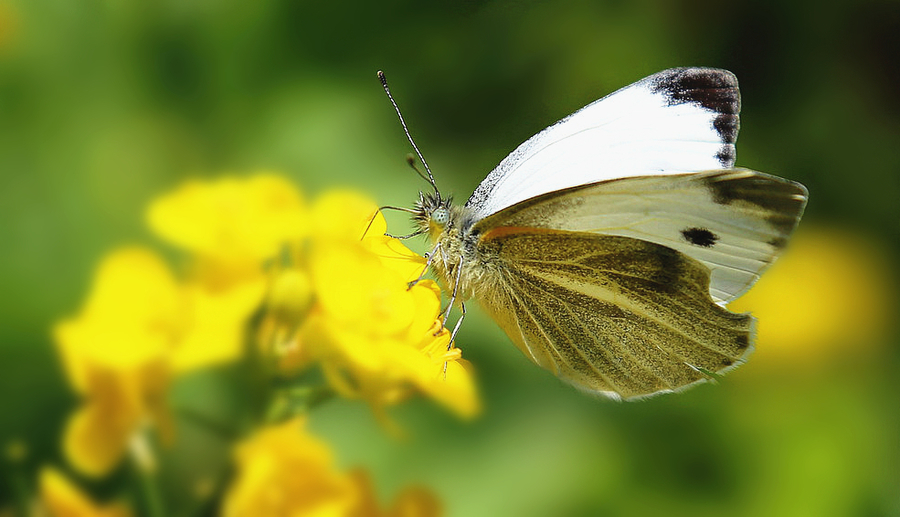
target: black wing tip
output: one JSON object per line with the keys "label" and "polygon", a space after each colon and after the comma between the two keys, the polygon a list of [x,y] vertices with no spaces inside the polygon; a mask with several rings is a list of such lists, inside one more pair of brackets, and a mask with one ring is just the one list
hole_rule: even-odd
{"label": "black wing tip", "polygon": [[692,103],[719,114],[737,116],[740,111],[740,95],[738,82],[736,76],[727,70],[710,68],[676,68],[660,72],[648,78],[651,91],[664,95],[670,105]]}
{"label": "black wing tip", "polygon": [[[722,69],[698,67],[685,67],[665,70],[646,78],[651,91],[665,96],[668,105],[691,103],[717,114],[713,122],[713,126],[725,145],[736,143],[739,130],[740,95],[737,77],[729,71]],[[733,147],[730,153],[725,148],[718,157],[724,169],[733,166],[734,160]]]}
{"label": "black wing tip", "polygon": [[741,111],[741,94],[736,76],[727,70],[723,70],[716,68],[672,68],[650,76],[650,88],[653,92],[665,95],[666,99],[670,105],[689,103],[695,104],[722,115],[732,115],[736,117]]}
{"label": "black wing tip", "polygon": [[736,76],[729,71],[722,69],[693,67],[668,69],[653,75],[648,78],[652,90],[666,95],[670,103],[675,104],[690,102],[699,104],[708,109],[721,113],[737,114],[740,110],[739,84]]}
{"label": "black wing tip", "polygon": [[704,67],[679,67],[661,71],[647,78],[655,91],[668,91],[674,93],[684,90],[712,89],[727,90],[732,89],[737,91],[739,87],[738,78],[731,72],[724,69]]}

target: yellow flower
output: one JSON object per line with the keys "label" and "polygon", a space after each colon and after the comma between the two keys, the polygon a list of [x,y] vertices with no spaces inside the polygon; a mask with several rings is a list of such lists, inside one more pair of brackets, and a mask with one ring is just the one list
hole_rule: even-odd
{"label": "yellow flower", "polygon": [[99,506],[78,490],[65,476],[55,469],[47,467],[41,470],[39,480],[39,489],[41,505],[51,517],[129,517],[133,514],[127,506],[115,503],[109,505]]}
{"label": "yellow flower", "polygon": [[239,445],[236,450],[237,476],[228,491],[223,504],[225,517],[264,515],[268,516],[345,515],[355,503],[355,495],[352,483],[334,468],[330,451],[326,445],[305,432],[303,421],[293,420],[278,426],[263,429]]}
{"label": "yellow flower", "polygon": [[[319,363],[332,386],[343,396],[366,399],[380,417],[384,409],[403,400],[415,391],[426,394],[462,416],[469,417],[477,413],[479,406],[472,378],[458,348],[449,348],[449,333],[440,323],[440,290],[432,280],[423,280],[410,287],[410,282],[417,280],[424,270],[425,261],[397,240],[384,236],[385,221],[371,201],[351,193],[333,192],[320,197],[314,205],[310,237],[300,247],[292,268],[276,271],[269,296],[269,319],[263,323],[263,334],[282,355],[282,366],[287,369]],[[294,300],[282,286],[288,282],[304,285]],[[284,317],[287,307],[303,306],[294,319]]]}
{"label": "yellow flower", "polygon": [[254,282],[240,282],[223,289],[215,290],[199,282],[193,281],[182,285],[182,293],[189,309],[190,327],[172,349],[170,358],[173,370],[177,373],[187,372],[202,367],[230,362],[238,359],[243,355],[245,332],[247,321],[254,311],[258,308],[265,289],[265,282],[261,279]]}
{"label": "yellow flower", "polygon": [[860,356],[882,341],[896,309],[896,277],[883,252],[858,234],[834,229],[818,228],[808,225],[801,228],[791,242],[786,254],[765,274],[751,291],[728,307],[735,311],[751,311],[758,319],[758,341],[753,364],[813,367],[835,357]]}
{"label": "yellow flower", "polygon": [[[191,266],[184,277],[178,279],[154,252],[136,247],[113,251],[99,266],[93,286],[80,314],[56,325],[54,333],[70,382],[85,402],[68,421],[64,441],[66,454],[75,467],[90,475],[104,475],[119,462],[134,434],[153,424],[166,440],[173,434],[164,396],[172,377],[205,366],[237,359],[243,351],[244,327],[249,317],[259,306],[268,287],[266,315],[259,330],[285,370],[319,362],[336,389],[346,396],[364,398],[379,412],[416,391],[429,395],[461,415],[470,416],[479,409],[473,383],[456,348],[448,349],[449,336],[438,320],[441,293],[431,280],[407,286],[420,275],[425,261],[396,240],[383,236],[385,223],[370,201],[349,193],[329,193],[308,210],[298,191],[285,180],[268,174],[248,178],[189,183],[151,203],[147,218],[155,233],[190,252]],[[266,271],[264,265],[288,248],[293,263]]]}
{"label": "yellow flower", "polygon": [[279,517],[329,516],[366,517],[388,516],[405,517],[427,517],[439,515],[439,505],[433,495],[421,488],[410,488],[401,493],[387,512],[380,510],[367,477],[361,472],[345,473],[338,471],[333,464],[333,458],[327,445],[307,433],[303,419],[295,419],[284,423],[263,429],[237,446],[235,453],[237,468],[236,476],[227,490],[223,505],[224,517],[258,516]]}
{"label": "yellow flower", "polygon": [[300,192],[284,178],[269,173],[262,173],[244,178],[228,177],[207,181],[189,181],[173,191],[154,200],[147,209],[147,221],[152,230],[163,239],[189,252],[192,264],[183,290],[193,309],[195,332],[188,336],[173,358],[174,368],[179,371],[236,359],[242,354],[243,329],[247,319],[260,304],[267,285],[264,263],[275,257],[286,243],[299,239],[307,233],[309,215]]}
{"label": "yellow flower", "polygon": [[197,258],[197,273],[209,282],[232,284],[237,280],[261,280],[263,262],[276,256],[284,243],[301,238],[306,234],[308,217],[301,194],[290,182],[276,175],[263,173],[245,178],[227,177],[212,181],[191,181],[151,203],[147,213],[148,224],[155,233],[165,240],[190,252]]}
{"label": "yellow flower", "polygon": [[92,475],[102,475],[112,469],[121,458],[132,435],[146,422],[156,422],[165,438],[170,436],[169,418],[165,409],[164,396],[171,372],[167,353],[184,328],[183,305],[176,282],[160,259],[149,251],[133,248],[116,251],[102,262],[96,275],[92,291],[80,315],[57,325],[55,335],[70,382],[86,402],[70,419],[65,431],[64,450],[75,468]]}
{"label": "yellow flower", "polygon": [[172,431],[165,396],[171,377],[194,368],[234,359],[240,355],[245,321],[260,299],[259,287],[239,285],[214,295],[197,284],[180,284],[162,260],[151,251],[140,248],[125,248],[113,252],[101,262],[94,280],[92,290],[79,315],[59,323],[53,331],[71,386],[86,402],[70,419],[65,431],[64,450],[74,466],[85,473],[98,476],[109,472],[121,459],[132,436],[146,424],[154,423],[165,441],[171,439]]}
{"label": "yellow flower", "polygon": [[371,482],[367,473],[360,469],[355,469],[349,473],[360,495],[354,510],[349,515],[353,517],[429,517],[442,515],[442,510],[440,502],[431,491],[426,488],[417,486],[406,487],[395,498],[388,510],[381,510],[374,492]]}
{"label": "yellow flower", "polygon": [[228,177],[207,181],[189,181],[173,191],[154,200],[147,209],[147,221],[152,230],[163,239],[189,252],[193,263],[184,290],[194,310],[194,322],[197,331],[189,336],[174,359],[176,369],[180,371],[219,362],[234,360],[241,355],[244,323],[261,302],[268,281],[263,264],[275,257],[286,243],[299,239],[307,233],[309,216],[300,192],[288,180],[272,174],[262,173],[244,178]]}

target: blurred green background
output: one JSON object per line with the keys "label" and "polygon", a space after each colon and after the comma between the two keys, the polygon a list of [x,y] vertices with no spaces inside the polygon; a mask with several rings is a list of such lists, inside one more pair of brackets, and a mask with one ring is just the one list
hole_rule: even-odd
{"label": "blurred green background", "polygon": [[[0,0],[0,286],[0,444],[5,452],[0,497],[6,498],[20,477],[46,462],[59,462],[60,427],[74,404],[48,333],[52,322],[75,311],[86,295],[95,263],[108,249],[124,243],[155,243],[143,223],[146,202],[190,177],[274,169],[292,178],[310,195],[341,185],[366,192],[381,204],[409,206],[424,183],[403,162],[409,146],[374,75],[382,68],[441,187],[462,200],[504,155],[536,131],[600,96],[664,68],[691,65],[726,67],[740,78],[744,106],[737,164],[804,182],[812,199],[796,240],[759,299],[760,337],[755,358],[718,384],[626,405],[585,396],[529,363],[484,315],[474,310],[458,338],[466,357],[475,363],[486,412],[474,422],[460,422],[426,400],[407,404],[392,413],[410,435],[400,442],[389,437],[362,404],[339,401],[320,408],[311,421],[312,430],[331,443],[342,466],[366,466],[384,499],[413,481],[427,484],[439,494],[450,515],[900,515],[900,389],[895,268],[900,242],[900,2],[884,0],[817,2],[679,0],[554,1],[312,2],[282,0]],[[181,387],[214,404],[218,391],[199,382]],[[403,217],[390,215],[395,234],[409,229]],[[24,460],[7,451],[14,442],[27,445]]]}

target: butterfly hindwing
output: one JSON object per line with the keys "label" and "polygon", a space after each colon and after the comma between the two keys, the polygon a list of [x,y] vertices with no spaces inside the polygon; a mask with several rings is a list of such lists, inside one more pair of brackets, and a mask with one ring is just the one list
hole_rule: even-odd
{"label": "butterfly hindwing", "polygon": [[540,229],[498,228],[479,238],[479,255],[495,263],[497,273],[478,300],[528,358],[579,388],[615,397],[630,398],[681,389],[741,363],[749,353],[753,320],[749,315],[732,313],[714,303],[708,295],[709,271],[700,263],[665,246],[626,237]]}
{"label": "butterfly hindwing", "polygon": [[476,223],[473,230],[482,232],[501,227],[543,228],[629,237],[659,244],[683,253],[703,263],[711,272],[710,295],[718,302],[728,302],[749,289],[763,271],[780,253],[802,215],[807,196],[804,186],[787,180],[745,169],[735,169],[688,175],[634,177],[597,183],[544,194],[512,206]]}
{"label": "butterfly hindwing", "polygon": [[677,68],[659,72],[592,103],[544,130],[523,143],[500,163],[477,188],[466,204],[479,217],[484,217],[522,201],[547,192],[621,177],[686,173],[732,167],[735,159],[735,143],[739,127],[740,96],[736,77],[728,71],[709,68]]}

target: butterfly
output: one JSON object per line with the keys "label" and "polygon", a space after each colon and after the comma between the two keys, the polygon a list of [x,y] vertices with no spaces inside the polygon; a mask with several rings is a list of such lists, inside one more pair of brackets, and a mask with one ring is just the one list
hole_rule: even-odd
{"label": "butterfly", "polygon": [[[740,95],[736,76],[725,70],[709,68],[676,68],[658,72],[588,105],[531,137],[500,162],[462,206],[439,193],[430,170],[410,137],[434,191],[420,194],[412,213],[418,234],[427,234],[434,244],[427,261],[452,294],[448,311],[457,300],[463,312],[453,332],[454,338],[465,313],[465,300],[476,299],[527,358],[579,389],[617,399],[631,399],[678,390],[712,379],[744,362],[752,351],[755,320],[751,315],[730,312],[725,305],[749,289],[784,249],[805,208],[809,192],[799,183],[735,166],[735,144],[739,128]],[[382,72],[378,74],[390,98]]]}

